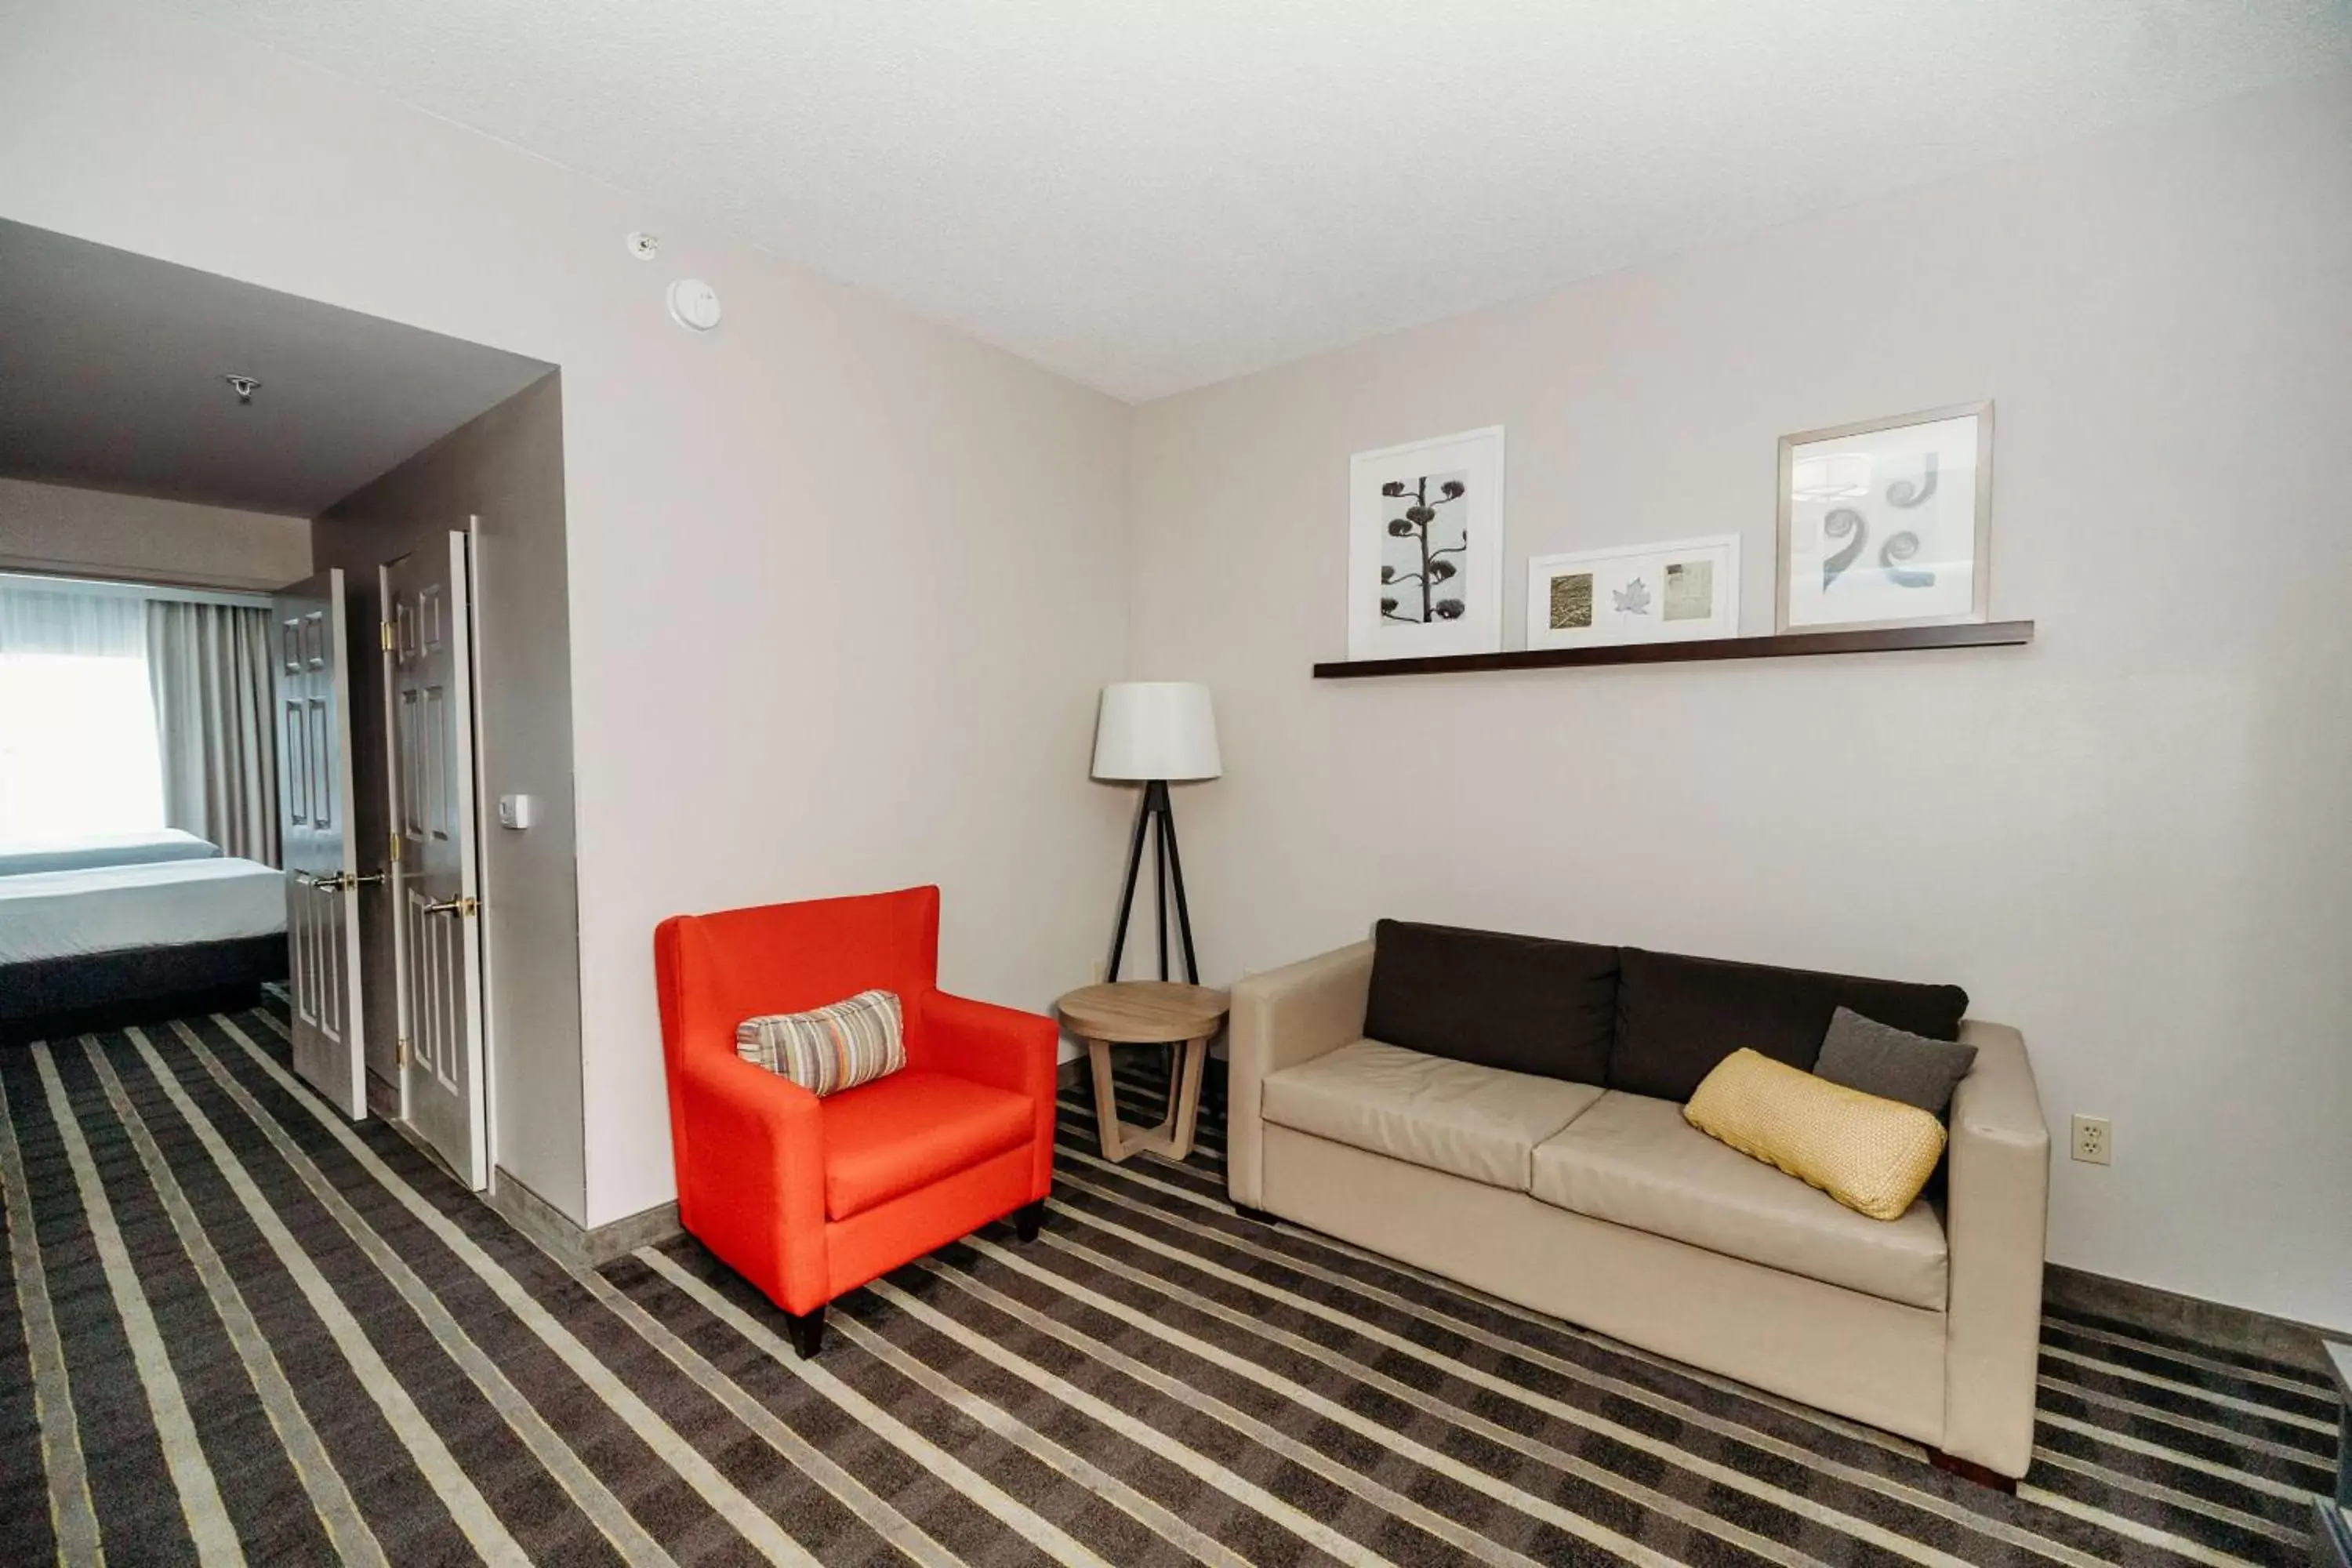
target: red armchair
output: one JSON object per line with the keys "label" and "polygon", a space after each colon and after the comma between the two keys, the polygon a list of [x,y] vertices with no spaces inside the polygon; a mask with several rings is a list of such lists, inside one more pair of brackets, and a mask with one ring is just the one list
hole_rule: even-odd
{"label": "red armchair", "polygon": [[[1015,1210],[1022,1240],[1034,1239],[1051,1181],[1058,1026],[1047,1018],[944,994],[936,988],[940,889],[927,886],[899,892],[769,906],[666,920],[656,930],[655,947],[681,1225],[788,1313],[801,1356],[816,1354],[830,1300]],[[908,1065],[901,1071],[821,1100],[791,1080],[745,1062],[735,1052],[735,1028],[747,1016],[823,1006],[874,986],[893,990],[901,1001]]]}

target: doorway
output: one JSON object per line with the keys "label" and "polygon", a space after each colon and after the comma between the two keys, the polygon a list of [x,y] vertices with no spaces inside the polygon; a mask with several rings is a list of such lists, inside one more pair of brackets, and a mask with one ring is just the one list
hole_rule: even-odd
{"label": "doorway", "polygon": [[[19,489],[41,510],[0,510],[0,567],[124,583],[293,593],[252,600],[271,645],[257,654],[258,732],[292,769],[258,811],[276,862],[278,832],[296,828],[289,875],[263,865],[288,922],[270,931],[296,1013],[309,1076],[345,1114],[381,1113],[410,1128],[474,1189],[510,1178],[566,1217],[584,1212],[566,538],[560,374],[544,362],[0,219],[0,331],[13,370],[44,395],[0,405],[0,510]],[[470,700],[445,745],[452,800],[449,841],[394,836],[395,678],[382,677],[388,595],[379,567],[462,558],[465,583],[443,567],[439,604],[466,641],[471,676],[439,682]],[[420,974],[472,975],[471,991],[401,979],[400,942],[417,948]],[[447,1115],[407,1079],[421,1037]],[[436,862],[413,877],[393,872],[394,846]],[[404,1028],[404,1005],[436,1032]],[[291,649],[275,645],[285,621],[296,622]]]}
{"label": "doorway", "polygon": [[561,376],[551,373],[319,514],[312,526],[316,564],[344,572],[349,603],[355,831],[360,960],[356,984],[369,1110],[406,1130],[468,1187],[517,1184],[567,1215],[584,1203],[579,1039],[578,909],[574,841]]}

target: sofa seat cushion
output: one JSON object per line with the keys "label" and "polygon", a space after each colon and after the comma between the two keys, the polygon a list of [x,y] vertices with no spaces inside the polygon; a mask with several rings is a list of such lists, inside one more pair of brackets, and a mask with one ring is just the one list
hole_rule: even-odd
{"label": "sofa seat cushion", "polygon": [[1528,1189],[1532,1151],[1603,1097],[1597,1086],[1510,1071],[1426,1054],[1363,1038],[1264,1079],[1262,1114],[1267,1122],[1516,1192]]}
{"label": "sofa seat cushion", "polygon": [[943,1179],[1026,1142],[1034,1135],[1035,1106],[1030,1098],[942,1072],[908,1068],[821,1100],[825,1202],[828,1220],[840,1221]]}
{"label": "sofa seat cushion", "polygon": [[1532,1152],[1532,1195],[1556,1206],[1898,1303],[1937,1310],[1947,1305],[1948,1250],[1941,1220],[1930,1204],[1916,1201],[1895,1221],[1878,1221],[1843,1206],[1827,1194],[1717,1142],[1686,1122],[1679,1103],[1612,1090]]}

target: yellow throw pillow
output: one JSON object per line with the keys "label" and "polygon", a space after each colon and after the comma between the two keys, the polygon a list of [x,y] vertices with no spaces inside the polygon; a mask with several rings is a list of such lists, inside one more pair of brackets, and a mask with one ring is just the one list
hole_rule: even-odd
{"label": "yellow throw pillow", "polygon": [[1946,1144],[1946,1129],[1930,1111],[1830,1082],[1745,1047],[1720,1062],[1703,1081],[1685,1109],[1685,1119],[1704,1133],[1822,1190],[1847,1207],[1879,1220],[1896,1220],[1906,1211],[1935,1169]]}

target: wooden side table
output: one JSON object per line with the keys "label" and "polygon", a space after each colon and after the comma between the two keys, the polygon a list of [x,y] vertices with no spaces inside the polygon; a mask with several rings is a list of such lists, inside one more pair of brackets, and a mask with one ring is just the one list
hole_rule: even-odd
{"label": "wooden side table", "polygon": [[[1093,985],[1067,994],[1058,1004],[1064,1021],[1087,1043],[1101,1148],[1105,1159],[1119,1163],[1139,1151],[1150,1151],[1181,1161],[1190,1153],[1194,1139],[1203,1065],[1210,1043],[1230,1005],[1225,992],[1196,985],[1162,982],[1125,982]],[[1171,1083],[1169,1113],[1158,1128],[1146,1131],[1120,1122],[1112,1086],[1111,1047],[1123,1044],[1176,1044],[1181,1058]]]}

